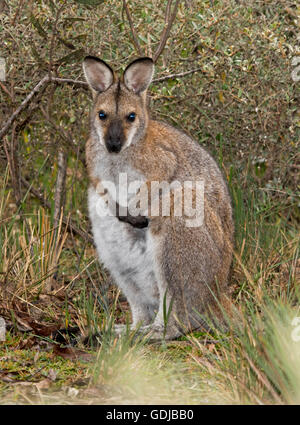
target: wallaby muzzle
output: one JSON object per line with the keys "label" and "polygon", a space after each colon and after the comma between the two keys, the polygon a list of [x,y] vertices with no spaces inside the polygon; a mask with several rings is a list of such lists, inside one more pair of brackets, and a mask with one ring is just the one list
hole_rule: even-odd
{"label": "wallaby muzzle", "polygon": [[105,138],[105,144],[108,151],[108,152],[113,153],[118,153],[120,152],[125,141],[124,133],[123,131],[122,122],[119,120],[114,120],[116,121],[112,121],[112,122],[108,128]]}

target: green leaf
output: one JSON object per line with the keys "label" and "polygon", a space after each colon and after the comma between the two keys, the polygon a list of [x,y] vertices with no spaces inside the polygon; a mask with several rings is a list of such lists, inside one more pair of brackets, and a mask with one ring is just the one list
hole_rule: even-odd
{"label": "green leaf", "polygon": [[61,66],[61,64],[70,63],[74,62],[74,61],[82,58],[85,54],[84,48],[83,50],[82,48],[77,50],[76,51],[69,54],[59,59],[58,62]]}
{"label": "green leaf", "polygon": [[47,39],[47,34],[45,30],[42,27],[40,23],[35,17],[35,16],[31,14],[30,19],[30,20],[32,24],[37,30],[38,34],[43,38]]}
{"label": "green leaf", "polygon": [[37,50],[34,44],[32,44],[30,48],[33,56],[35,58],[38,63],[44,66],[45,65],[45,61],[44,60],[40,55]]}
{"label": "green leaf", "polygon": [[68,48],[73,50],[77,49],[76,48],[73,44],[66,40],[60,37],[58,37],[58,40]]}

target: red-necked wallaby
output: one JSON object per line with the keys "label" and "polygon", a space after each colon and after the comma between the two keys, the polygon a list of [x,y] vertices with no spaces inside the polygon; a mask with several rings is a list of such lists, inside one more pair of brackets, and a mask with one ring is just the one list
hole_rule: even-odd
{"label": "red-necked wallaby", "polygon": [[[115,282],[127,297],[132,312],[133,326],[149,332],[153,339],[165,338],[171,339],[189,331],[205,326],[204,316],[215,322],[221,320],[224,302],[228,294],[228,278],[232,257],[234,230],[230,197],[225,181],[216,163],[210,155],[186,134],[165,123],[151,120],[147,106],[146,92],[154,74],[154,62],[149,58],[140,58],[128,65],[122,77],[118,78],[107,64],[98,58],[87,56],[83,64],[84,73],[93,95],[90,137],[86,146],[86,159],[91,184],[88,193],[89,211],[94,238],[100,260],[109,271]],[[191,200],[195,222],[187,212],[184,205],[177,207],[182,198]],[[155,198],[151,192],[153,182],[157,182],[158,194]],[[167,192],[162,194],[163,183],[169,185],[169,198],[167,203]],[[168,213],[161,211],[166,200]],[[198,188],[200,203],[196,202]]]}

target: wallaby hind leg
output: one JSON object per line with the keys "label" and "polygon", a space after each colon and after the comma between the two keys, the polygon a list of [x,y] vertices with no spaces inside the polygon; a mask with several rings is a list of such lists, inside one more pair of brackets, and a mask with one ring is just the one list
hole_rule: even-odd
{"label": "wallaby hind leg", "polygon": [[[222,271],[223,263],[222,252],[218,249],[217,244],[209,230],[204,226],[197,228],[186,228],[184,220],[178,221],[176,231],[170,226],[169,230],[156,238],[156,256],[161,260],[156,262],[157,266],[157,277],[160,296],[159,310],[153,325],[153,334],[158,337],[159,333],[167,339],[172,339],[196,329],[210,330],[210,319],[219,319],[220,313],[219,294],[225,295],[225,283],[227,278],[226,273],[217,273]],[[185,242],[190,239],[195,243],[191,246]],[[219,287],[217,282],[221,275],[223,280],[219,282]]]}

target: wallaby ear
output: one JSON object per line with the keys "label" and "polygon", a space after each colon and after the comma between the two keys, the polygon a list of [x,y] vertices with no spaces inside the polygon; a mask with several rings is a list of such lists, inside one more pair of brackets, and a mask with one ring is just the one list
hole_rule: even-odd
{"label": "wallaby ear", "polygon": [[125,70],[124,75],[124,82],[127,88],[137,94],[142,92],[146,90],[151,83],[154,72],[154,63],[152,59],[147,57],[143,57],[145,58],[140,58],[136,60],[129,64]]}
{"label": "wallaby ear", "polygon": [[83,68],[86,79],[89,85],[94,91],[99,92],[103,92],[107,90],[112,84],[114,80],[114,76],[113,71],[105,62],[95,57],[91,56],[86,56],[83,62]]}

